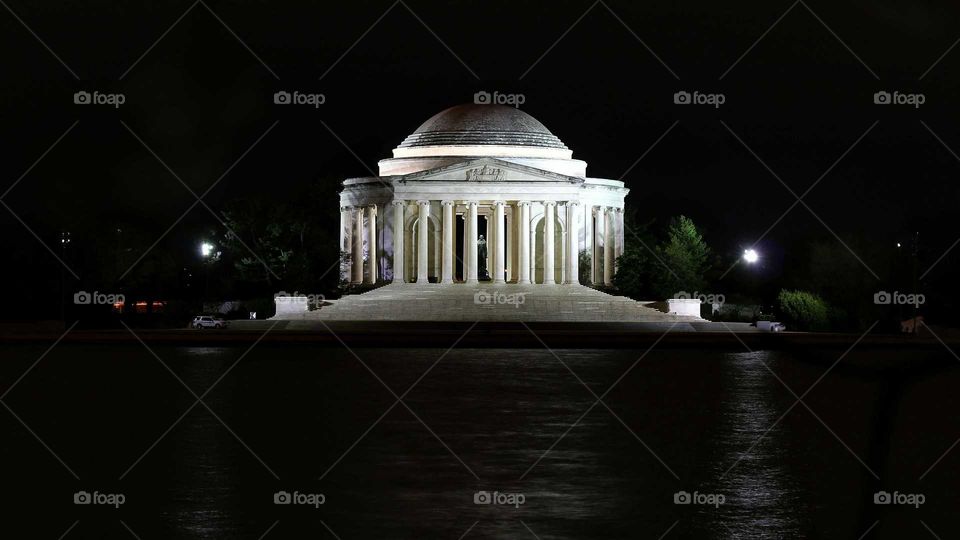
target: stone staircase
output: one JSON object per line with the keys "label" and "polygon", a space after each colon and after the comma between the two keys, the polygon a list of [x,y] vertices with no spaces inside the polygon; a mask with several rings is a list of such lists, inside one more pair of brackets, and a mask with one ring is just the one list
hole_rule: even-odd
{"label": "stone staircase", "polygon": [[457,284],[448,285],[432,284],[389,284],[361,294],[345,296],[338,300],[330,301],[320,309],[296,314],[284,314],[280,319],[293,321],[326,320],[355,321],[369,320],[416,321],[515,321],[535,322],[548,321],[637,322],[705,322],[697,317],[670,315],[648,306],[653,303],[639,302],[580,285],[530,285],[508,284],[494,285],[487,281],[475,285]]}

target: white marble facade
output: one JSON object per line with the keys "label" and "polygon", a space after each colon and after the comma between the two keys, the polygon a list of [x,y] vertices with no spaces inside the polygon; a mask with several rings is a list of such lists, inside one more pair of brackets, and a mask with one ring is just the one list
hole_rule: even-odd
{"label": "white marble facade", "polygon": [[394,150],[393,157],[379,162],[380,176],[346,179],[340,197],[340,249],[349,255],[340,279],[352,283],[475,283],[484,278],[478,271],[484,266],[477,256],[481,234],[486,242],[486,265],[491,283],[548,284],[578,284],[579,253],[585,250],[590,262],[589,283],[611,284],[615,261],[624,247],[623,207],[627,190],[621,181],[586,177],[586,163],[572,158],[572,152],[539,122],[517,108],[494,105],[462,105],[445,110],[431,118]]}

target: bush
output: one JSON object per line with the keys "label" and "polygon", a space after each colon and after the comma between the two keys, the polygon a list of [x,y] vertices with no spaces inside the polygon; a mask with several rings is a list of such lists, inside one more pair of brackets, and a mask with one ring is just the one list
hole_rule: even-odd
{"label": "bush", "polygon": [[789,329],[813,331],[822,331],[830,328],[830,309],[826,302],[818,295],[804,291],[783,289],[778,293],[777,304],[781,316]]}

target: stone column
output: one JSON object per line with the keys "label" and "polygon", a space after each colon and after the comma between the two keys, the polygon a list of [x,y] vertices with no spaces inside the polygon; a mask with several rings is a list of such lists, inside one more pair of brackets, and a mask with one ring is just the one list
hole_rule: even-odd
{"label": "stone column", "polygon": [[544,247],[543,251],[544,261],[544,284],[555,284],[555,271],[554,267],[555,245],[555,201],[544,201]]}
{"label": "stone column", "polygon": [[465,261],[467,268],[465,272],[467,283],[478,283],[478,206],[477,202],[467,202],[468,210],[468,217],[465,229],[468,234],[464,245],[468,255]]}
{"label": "stone column", "polygon": [[596,253],[595,245],[596,239],[594,230],[594,213],[593,206],[589,204],[585,204],[584,213],[584,237],[585,241],[584,248],[588,255],[589,260],[588,281],[587,285],[595,283]]}
{"label": "stone column", "polygon": [[531,276],[530,269],[531,265],[530,232],[530,202],[524,201],[519,203],[520,209],[520,219],[518,224],[520,248],[519,277],[518,283],[523,284],[531,284]]}
{"label": "stone column", "polygon": [[338,271],[340,280],[352,279],[352,269],[347,269],[342,262],[343,253],[351,251],[350,238],[351,213],[349,207],[340,207],[340,225],[338,251],[339,249],[338,257],[341,258],[341,264]]}
{"label": "stone column", "polygon": [[377,237],[377,228],[376,224],[377,212],[377,205],[371,205],[367,207],[368,217],[368,272],[366,278],[366,283],[373,284],[377,283],[378,273],[378,260]]}
{"label": "stone column", "polygon": [[617,251],[616,256],[618,257],[623,254],[623,234],[625,231],[623,227],[623,208],[617,208],[617,224],[616,228],[617,242]]}
{"label": "stone column", "polygon": [[462,266],[461,277],[463,282],[466,283],[470,257],[470,253],[467,247],[467,243],[470,235],[470,222],[469,218],[468,205],[464,204],[462,211],[462,227],[463,231],[462,242],[462,260],[460,261]]}
{"label": "stone column", "polygon": [[406,201],[396,200],[392,202],[393,210],[393,283],[397,284],[404,283],[404,226],[405,222],[404,215]]}
{"label": "stone column", "polygon": [[603,206],[596,206],[593,210],[594,223],[593,230],[593,260],[595,261],[593,267],[593,283],[603,283],[603,246],[599,245],[603,242],[604,226]]}
{"label": "stone column", "polygon": [[351,283],[355,284],[359,284],[363,282],[363,251],[362,247],[363,241],[363,231],[364,209],[361,207],[356,207],[353,212],[354,226],[354,231],[352,237],[353,246],[352,261],[352,276]]}
{"label": "stone column", "polygon": [[[531,283],[536,283],[536,252],[537,248],[536,239],[536,231],[532,219],[528,228],[530,247],[530,275]],[[531,203],[531,216],[533,212],[533,203]]]}
{"label": "stone column", "polygon": [[[536,281],[536,255],[537,248],[536,239],[536,233],[534,225],[532,223],[529,229],[530,243],[530,250],[531,254],[530,263],[530,273],[531,283],[535,284],[539,282]],[[541,261],[542,259],[542,252],[541,254]]]}
{"label": "stone column", "polygon": [[[487,270],[487,277],[489,277],[492,265],[492,255],[495,238],[492,229],[489,216],[485,215],[480,215],[478,212],[478,228],[477,228],[478,244],[479,248],[479,228],[480,220],[485,225],[484,229],[486,232],[484,236],[487,248],[487,253],[486,258],[483,262]],[[479,266],[480,260],[478,257],[478,280],[479,278]]]}
{"label": "stone column", "polygon": [[446,284],[453,284],[453,262],[454,240],[453,201],[449,200],[441,200],[442,210],[442,226],[443,230],[441,283]]}
{"label": "stone column", "polygon": [[493,257],[493,269],[494,273],[493,278],[493,283],[504,283],[504,278],[505,266],[504,262],[505,242],[506,231],[504,229],[504,201],[496,201],[495,204],[493,217],[495,236],[495,243]]}
{"label": "stone column", "polygon": [[509,282],[516,280],[516,258],[515,254],[517,247],[515,232],[516,231],[517,215],[514,205],[505,205],[506,224],[504,229],[505,243],[505,264],[506,268],[505,281]]}
{"label": "stone column", "polygon": [[605,206],[603,210],[604,222],[604,248],[603,252],[604,258],[603,279],[604,285],[608,286],[612,285],[612,279],[614,272],[613,266],[614,264],[614,242],[613,227],[614,215],[611,208]]}
{"label": "stone column", "polygon": [[421,200],[417,202],[419,207],[418,232],[418,237],[417,284],[428,284],[428,236],[429,218],[430,202],[426,200]]}
{"label": "stone column", "polygon": [[578,239],[579,229],[577,225],[577,212],[579,204],[574,201],[568,201],[566,208],[566,225],[567,231],[566,244],[567,254],[565,280],[565,284],[579,284],[579,266]]}
{"label": "stone column", "polygon": [[348,249],[346,243],[348,236],[348,231],[350,215],[348,207],[340,207],[340,224],[338,249],[342,252]]}

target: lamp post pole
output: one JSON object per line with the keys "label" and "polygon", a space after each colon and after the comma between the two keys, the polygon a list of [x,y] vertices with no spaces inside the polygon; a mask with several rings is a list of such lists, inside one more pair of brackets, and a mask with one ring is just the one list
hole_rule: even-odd
{"label": "lamp post pole", "polygon": [[[60,307],[61,321],[65,328],[65,304],[66,300],[65,281],[64,264],[61,264],[60,273]],[[70,232],[66,231],[61,231],[61,258],[64,262],[66,259],[66,252],[67,246],[70,242]]]}

